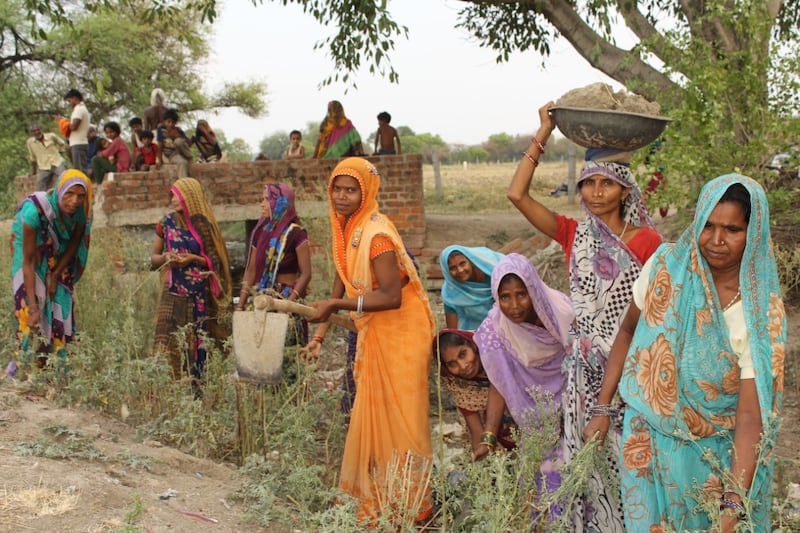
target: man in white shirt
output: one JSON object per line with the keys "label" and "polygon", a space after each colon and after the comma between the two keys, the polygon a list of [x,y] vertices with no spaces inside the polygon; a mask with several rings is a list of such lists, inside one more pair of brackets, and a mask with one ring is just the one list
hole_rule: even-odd
{"label": "man in white shirt", "polygon": [[26,143],[32,170],[32,175],[36,175],[36,190],[44,191],[50,188],[58,177],[67,169],[61,153],[66,147],[66,143],[58,136],[52,133],[43,133],[40,124],[31,124],[30,131],[32,137],[28,138]]}
{"label": "man in white shirt", "polygon": [[90,125],[90,115],[83,101],[82,95],[78,90],[73,88],[68,91],[65,96],[65,100],[73,107],[73,111],[70,117],[70,123],[69,127],[70,131],[69,140],[70,150],[73,167],[86,173],[89,169],[88,152],[88,132]]}

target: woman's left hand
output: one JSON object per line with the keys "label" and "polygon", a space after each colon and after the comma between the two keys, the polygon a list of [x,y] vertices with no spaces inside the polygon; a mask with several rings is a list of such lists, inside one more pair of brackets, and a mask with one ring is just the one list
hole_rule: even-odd
{"label": "woman's left hand", "polygon": [[195,255],[186,253],[187,254],[176,254],[175,260],[173,258],[172,264],[181,268],[189,266],[193,262],[194,262],[196,257]]}

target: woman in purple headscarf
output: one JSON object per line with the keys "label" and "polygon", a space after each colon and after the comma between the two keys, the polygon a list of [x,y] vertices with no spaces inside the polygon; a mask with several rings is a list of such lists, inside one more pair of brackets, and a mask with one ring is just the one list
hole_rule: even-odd
{"label": "woman in purple headscarf", "polygon": [[[237,309],[244,311],[251,288],[258,290],[273,289],[290,301],[300,300],[305,297],[311,278],[311,257],[307,232],[301,225],[295,206],[295,197],[293,189],[286,183],[275,182],[266,185],[262,197],[261,205],[263,213],[251,235],[249,252]],[[288,341],[293,344],[297,342],[307,343],[307,322],[298,318]]]}
{"label": "woman in purple headscarf", "polygon": [[[561,366],[570,343],[569,329],[575,315],[569,298],[564,294],[547,286],[540,278],[535,268],[526,257],[519,254],[509,254],[498,263],[491,275],[491,285],[495,303],[487,317],[476,331],[474,337],[486,375],[491,383],[499,392],[522,433],[534,431],[539,417],[553,411],[561,412],[561,397],[564,381]],[[542,465],[542,477],[546,479],[548,490],[553,491],[561,484],[557,465],[560,461],[561,447],[559,442],[554,448],[551,460]],[[487,420],[487,430],[481,440],[486,452],[490,450],[501,421]],[[487,407],[487,416],[498,411]]]}
{"label": "woman in purple headscarf", "polygon": [[[538,230],[560,244],[566,255],[571,300],[576,314],[576,332],[565,366],[567,382],[563,396],[565,461],[569,462],[584,446],[583,430],[594,414],[620,414],[621,403],[617,398],[610,405],[600,405],[597,401],[610,349],[632,297],[632,287],[644,263],[660,245],[661,238],[646,210],[642,196],[629,165],[631,154],[612,150],[588,148],[584,167],[577,181],[578,194],[585,217],[579,220],[555,213],[531,195],[529,189],[540,157],[556,125],[549,111],[555,103],[549,102],[539,109],[540,127],[520,161],[507,194],[514,205]],[[571,513],[573,532],[624,532],[621,496],[612,478],[619,472],[619,445],[622,432],[622,418],[617,415],[605,441],[608,452],[604,459],[612,476],[605,475],[599,468],[594,472]]]}

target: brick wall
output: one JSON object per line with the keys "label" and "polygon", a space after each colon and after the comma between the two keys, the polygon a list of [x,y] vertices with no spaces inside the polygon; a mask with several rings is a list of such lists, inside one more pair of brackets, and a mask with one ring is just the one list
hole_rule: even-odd
{"label": "brick wall", "polygon": [[[297,209],[301,217],[327,217],[326,189],[329,177],[338,159],[309,160],[289,161],[276,160],[237,163],[194,164],[190,165],[190,175],[203,184],[219,221],[240,221],[256,219],[261,214],[260,201],[264,183],[270,181],[289,182],[295,188]],[[117,173],[107,177],[103,184],[95,189],[95,224],[112,226],[143,225],[153,224],[169,209],[168,190],[175,177],[174,165],[165,165],[161,170],[149,172]],[[422,178],[422,158],[417,154],[368,158],[381,172],[381,186],[378,199],[383,213],[390,217],[413,253],[419,253],[425,245],[425,219]],[[34,178],[30,176],[15,177],[16,195],[18,202],[33,190]]]}

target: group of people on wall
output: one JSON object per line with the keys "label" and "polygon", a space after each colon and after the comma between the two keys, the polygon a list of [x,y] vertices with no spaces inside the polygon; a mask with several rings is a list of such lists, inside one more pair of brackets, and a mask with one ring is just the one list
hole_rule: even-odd
{"label": "group of people on wall", "polygon": [[[98,134],[80,91],[71,88],[64,96],[73,110],[70,117],[56,117],[61,135],[46,131],[36,122],[29,127],[31,135],[26,142],[27,153],[32,175],[36,176],[35,190],[47,191],[68,167],[62,153],[67,153],[70,168],[80,169],[96,183],[101,183],[106,173],[157,170],[165,164],[175,165],[178,177],[188,177],[191,162],[210,163],[224,161],[225,155],[216,134],[206,119],[197,120],[193,136],[189,136],[178,124],[180,117],[177,109],[166,107],[166,96],[162,88],[152,90],[150,105],[144,110],[143,117],[134,116],[127,122],[130,129],[130,142],[124,141],[120,122],[108,121],[102,127],[102,136]],[[328,110],[320,126],[320,134],[313,152],[313,158],[337,158],[365,154],[361,137],[351,121],[346,117],[342,104],[335,100],[328,103]],[[390,125],[391,115],[384,111],[378,114],[378,129],[375,136],[374,155],[402,154],[401,139],[396,129]],[[290,134],[290,142],[283,154],[283,159],[306,159],[306,149],[301,145],[302,137],[301,131],[293,130]],[[193,154],[192,147],[196,147],[197,155]],[[260,155],[255,159],[267,159]]]}
{"label": "group of people on wall", "polygon": [[[188,166],[192,161],[205,162],[215,162],[223,159],[223,153],[216,135],[206,119],[197,120],[194,136],[188,136],[177,124],[179,120],[178,110],[165,107],[166,97],[163,90],[157,88],[151,92],[151,105],[144,110],[144,119],[134,115],[128,122],[130,129],[130,143],[123,140],[120,122],[109,121],[102,125],[102,135],[98,135],[97,128],[91,124],[91,115],[86,106],[81,92],[71,88],[65,95],[65,99],[72,108],[71,117],[56,117],[61,135],[44,131],[40,124],[35,123],[30,126],[31,135],[26,144],[32,175],[36,176],[35,190],[47,191],[68,167],[62,153],[66,152],[70,167],[79,170],[91,178],[94,183],[101,183],[106,174],[112,172],[145,171],[152,169],[160,169],[163,164],[176,164],[178,177],[187,177]],[[192,153],[192,145],[197,149],[197,157]]]}
{"label": "group of people on wall", "polygon": [[[381,513],[379,486],[394,456],[401,456],[414,495],[414,518],[422,524],[434,515],[434,502],[426,481],[433,457],[429,420],[428,380],[432,356],[438,358],[441,377],[466,422],[473,461],[518,445],[513,438],[534,430],[540,417],[557,416],[558,438],[536,477],[537,489],[552,492],[559,486],[561,469],[589,442],[604,446],[609,476],[596,471],[576,505],[549,508],[546,519],[568,519],[576,531],[661,531],[708,530],[718,518],[720,531],[769,531],[774,450],[782,402],[786,320],[770,237],[769,210],[763,187],[746,176],[728,173],[707,182],[699,196],[693,222],[674,243],[664,243],[650,217],[629,165],[630,153],[589,148],[577,186],[585,216],[581,221],[552,212],[528,192],[554,125],[547,103],[539,110],[540,126],[520,160],[507,192],[509,200],[537,230],[559,243],[566,256],[569,295],[547,286],[526,256],[452,244],[441,252],[445,328],[437,333],[434,314],[414,262],[393,222],[379,211],[380,174],[373,164],[359,156],[342,159],[331,173],[327,188],[334,274],[330,297],[313,303],[315,330],[299,322],[296,339],[311,357],[318,355],[334,313],[346,311],[359,331],[351,341],[353,400],[340,477],[340,488],[357,499],[359,519],[369,523]],[[35,349],[40,366],[52,355],[65,357],[74,334],[74,286],[86,265],[91,227],[91,182],[80,170],[68,170],[49,192],[36,192],[21,203],[13,227],[13,285],[20,351]],[[173,210],[157,224],[150,262],[166,271],[154,351],[168,357],[174,377],[190,375],[201,383],[207,355],[200,330],[222,340],[231,333],[224,318],[233,304],[227,254],[214,214],[199,182],[189,177],[178,179],[168,192]],[[245,309],[254,290],[272,289],[291,301],[305,299],[312,273],[309,237],[297,213],[292,187],[280,182],[265,185],[261,202],[263,214],[252,234],[238,309]],[[334,135],[341,119],[322,128],[330,131],[316,150],[353,145],[347,131]],[[176,344],[172,331],[189,323],[194,328],[186,346]],[[31,346],[33,333],[50,339],[50,345]],[[329,115],[343,117],[339,106],[331,106]]]}

